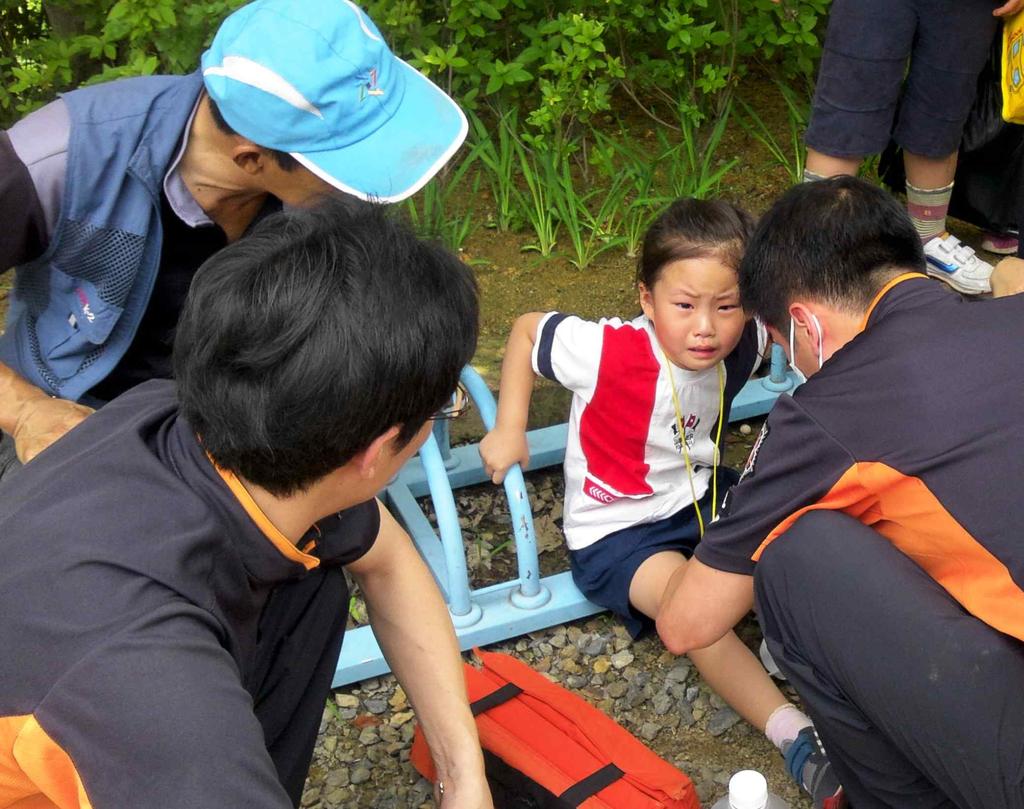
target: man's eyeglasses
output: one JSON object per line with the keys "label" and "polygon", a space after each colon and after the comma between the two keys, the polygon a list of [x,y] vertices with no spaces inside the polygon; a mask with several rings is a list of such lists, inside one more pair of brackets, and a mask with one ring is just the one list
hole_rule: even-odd
{"label": "man's eyeglasses", "polygon": [[465,387],[460,382],[449,402],[437,412],[430,417],[431,421],[450,420],[460,417],[469,410],[471,400]]}

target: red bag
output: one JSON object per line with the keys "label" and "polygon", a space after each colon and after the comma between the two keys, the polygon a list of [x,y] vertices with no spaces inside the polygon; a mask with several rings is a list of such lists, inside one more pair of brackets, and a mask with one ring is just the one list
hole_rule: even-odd
{"label": "red bag", "polygon": [[[694,786],[683,772],[667,763],[609,717],[579,697],[553,683],[511,656],[477,651],[483,667],[464,666],[468,696],[474,712],[496,809],[701,809]],[[417,727],[411,754],[412,763],[429,781],[437,780],[432,760],[421,730]]]}

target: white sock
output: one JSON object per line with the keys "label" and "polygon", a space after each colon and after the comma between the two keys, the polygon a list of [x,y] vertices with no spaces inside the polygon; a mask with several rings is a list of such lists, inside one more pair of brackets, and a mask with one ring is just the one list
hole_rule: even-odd
{"label": "white sock", "polygon": [[811,726],[812,722],[807,715],[794,705],[790,703],[786,703],[773,711],[769,717],[765,729],[765,735],[780,751],[785,742],[795,740],[802,729]]}

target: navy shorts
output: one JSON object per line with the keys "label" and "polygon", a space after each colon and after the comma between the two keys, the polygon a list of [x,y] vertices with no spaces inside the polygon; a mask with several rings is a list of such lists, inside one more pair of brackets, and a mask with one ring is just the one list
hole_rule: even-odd
{"label": "navy shorts", "polygon": [[[570,566],[575,584],[589,600],[613,612],[620,618],[634,640],[654,629],[654,622],[629,603],[629,589],[632,579],[642,563],[657,552],[676,551],[690,559],[701,537],[694,507],[689,505],[670,517],[654,522],[635,525],[612,533],[580,550],[570,550]],[[719,468],[718,473],[718,492],[720,504],[728,488],[737,482],[739,475],[733,470]],[[711,490],[698,504],[706,527],[711,521]]]}
{"label": "navy shorts", "polygon": [[964,125],[975,97],[977,79],[987,59],[1000,21],[991,14],[999,4],[993,0],[833,0],[805,143],[816,151],[836,157],[860,157],[883,152],[891,137],[908,152],[925,157],[940,158],[958,151]]}

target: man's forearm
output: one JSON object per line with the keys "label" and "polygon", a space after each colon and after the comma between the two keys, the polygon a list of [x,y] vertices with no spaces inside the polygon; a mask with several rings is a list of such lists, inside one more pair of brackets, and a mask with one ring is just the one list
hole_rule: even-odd
{"label": "man's forearm", "polygon": [[392,554],[386,569],[364,572],[353,570],[366,601],[374,633],[393,671],[407,693],[425,733],[441,780],[450,784],[470,769],[474,778],[482,776],[482,759],[475,724],[468,707],[460,654],[447,608],[428,570],[408,538],[387,511],[381,508],[382,535],[399,530],[403,535],[401,543]]}
{"label": "man's forearm", "polygon": [[9,434],[14,434],[19,418],[26,407],[31,407],[33,404],[50,398],[44,391],[28,382],[7,366],[0,362],[0,429]]}
{"label": "man's forearm", "polygon": [[14,438],[18,459],[25,464],[81,422],[93,411],[89,408],[72,401],[55,398],[25,380],[8,367],[0,364],[0,429]]}

